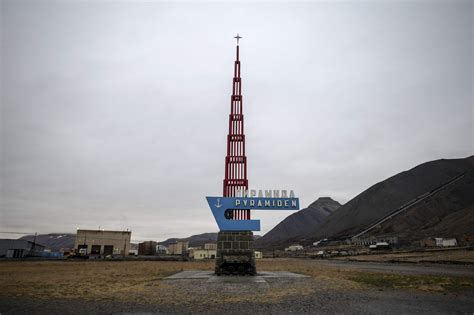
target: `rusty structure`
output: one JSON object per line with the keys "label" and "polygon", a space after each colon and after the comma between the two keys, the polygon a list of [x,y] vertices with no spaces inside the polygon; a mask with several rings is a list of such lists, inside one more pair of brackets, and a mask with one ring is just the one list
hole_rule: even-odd
{"label": "rusty structure", "polygon": [[[243,105],[241,71],[239,56],[239,44],[236,47],[236,59],[234,63],[234,72],[229,119],[229,125],[227,140],[227,154],[225,160],[225,177],[223,181],[223,197],[235,197],[239,191],[248,190],[247,167],[247,158],[245,154],[245,143],[244,124]],[[234,210],[231,215],[228,215],[229,219],[250,219],[250,210]],[[238,34],[235,38],[241,38]]]}
{"label": "rusty structure", "polygon": [[[236,197],[240,191],[248,190],[247,167],[247,158],[245,152],[245,141],[242,87],[241,70],[241,65],[239,55],[239,40],[241,37],[237,33],[236,58],[234,65],[234,70],[227,139],[227,152],[225,160],[225,176],[223,182],[223,197]],[[219,275],[224,274],[250,274],[252,275],[256,273],[255,262],[255,256],[253,244],[253,231],[220,231],[218,235],[216,264],[215,273]],[[225,214],[226,218],[232,220],[251,220],[251,213],[249,209],[228,209]]]}

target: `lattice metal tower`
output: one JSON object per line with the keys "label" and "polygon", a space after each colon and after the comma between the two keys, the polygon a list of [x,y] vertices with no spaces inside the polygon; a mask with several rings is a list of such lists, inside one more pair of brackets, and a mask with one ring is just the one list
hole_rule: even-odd
{"label": "lattice metal tower", "polygon": [[[239,39],[241,38],[237,33],[236,59],[234,66],[234,72],[230,114],[229,117],[229,130],[227,138],[227,154],[225,160],[225,178],[223,182],[223,197],[236,197],[238,190],[243,191],[248,189],[247,171],[247,158],[245,154],[245,144],[244,123],[243,106],[242,89],[241,70],[239,56]],[[229,218],[236,220],[250,220],[250,210],[234,210],[232,214]]]}

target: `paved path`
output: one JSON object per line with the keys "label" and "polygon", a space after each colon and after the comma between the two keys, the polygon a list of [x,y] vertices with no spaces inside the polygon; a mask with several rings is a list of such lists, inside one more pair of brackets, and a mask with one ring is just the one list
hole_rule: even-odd
{"label": "paved path", "polygon": [[306,278],[309,276],[283,271],[259,271],[256,276],[216,276],[212,271],[192,270],[187,271],[183,271],[170,276],[163,280],[170,281],[175,280],[198,279],[204,280],[208,283],[266,283],[266,278]]}

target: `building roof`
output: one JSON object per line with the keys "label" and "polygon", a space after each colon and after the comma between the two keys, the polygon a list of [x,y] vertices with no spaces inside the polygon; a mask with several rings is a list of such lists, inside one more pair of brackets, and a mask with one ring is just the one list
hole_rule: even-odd
{"label": "building roof", "polygon": [[120,231],[106,230],[102,230],[96,229],[98,230],[90,229],[77,229],[77,232],[93,232],[98,233],[96,232],[113,233],[120,233],[131,234],[131,231]]}
{"label": "building roof", "polygon": [[4,256],[8,250],[15,249],[26,249],[28,250],[41,251],[46,247],[40,244],[31,242],[31,241],[20,239],[0,239],[0,256]]}

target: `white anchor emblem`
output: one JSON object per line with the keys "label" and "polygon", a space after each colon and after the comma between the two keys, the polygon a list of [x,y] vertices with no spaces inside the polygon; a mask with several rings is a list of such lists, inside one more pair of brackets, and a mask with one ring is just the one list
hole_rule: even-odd
{"label": "white anchor emblem", "polygon": [[220,204],[220,198],[218,198],[217,201],[218,201],[217,204],[214,205],[218,208],[222,207],[222,204]]}

